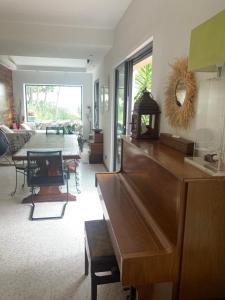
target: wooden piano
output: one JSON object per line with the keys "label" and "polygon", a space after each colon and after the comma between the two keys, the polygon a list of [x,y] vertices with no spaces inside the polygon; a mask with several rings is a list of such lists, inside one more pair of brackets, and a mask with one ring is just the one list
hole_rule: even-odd
{"label": "wooden piano", "polygon": [[138,300],[146,300],[150,299],[167,300],[175,299],[186,300],[225,299],[225,177],[213,177],[184,162],[184,154],[156,141],[148,141],[132,140],[128,137],[124,137],[122,145],[122,170],[117,173],[97,173],[96,177],[99,193],[113,246],[121,272],[121,280],[123,285],[137,288]]}

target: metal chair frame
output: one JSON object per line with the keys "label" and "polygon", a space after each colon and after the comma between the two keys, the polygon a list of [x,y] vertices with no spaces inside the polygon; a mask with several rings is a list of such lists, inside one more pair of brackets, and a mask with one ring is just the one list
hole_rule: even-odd
{"label": "metal chair frame", "polygon": [[22,163],[23,164],[16,164],[14,160],[13,162],[14,166],[15,166],[16,174],[16,181],[14,190],[11,194],[11,196],[14,196],[17,190],[18,180],[18,173],[19,173],[23,175],[23,183],[21,187],[22,187],[22,190],[25,186],[27,170],[27,165],[24,160]]}
{"label": "metal chair frame", "polygon": [[[80,162],[76,159],[73,160],[65,160],[64,163],[65,167],[64,167],[65,169],[68,173],[69,179],[70,177],[70,173],[74,173],[75,185],[76,190],[79,195],[81,192],[81,190],[79,188],[80,184],[79,183],[79,172],[77,170],[79,163]],[[70,168],[70,164],[71,162],[74,166],[74,169]]]}
{"label": "metal chair frame", "polygon": [[[27,166],[23,160],[23,164],[16,164],[15,160],[14,162],[13,160],[13,164],[15,168],[16,172],[16,181],[14,190],[11,194],[13,197],[16,192],[18,183],[18,179],[17,177],[18,173],[19,173],[23,174],[24,178],[22,186],[23,189],[25,185],[26,174]],[[0,137],[3,143],[5,143],[5,149],[6,149],[4,153],[0,156],[0,159],[5,159],[8,163],[10,166],[12,162],[8,159],[6,155],[9,154],[10,154],[9,147],[10,149],[10,145],[8,140],[7,137],[4,132],[0,130]]]}
{"label": "metal chair frame", "polygon": [[[68,177],[68,172],[63,169],[62,164],[63,163],[62,156],[62,151],[28,151],[27,154],[28,163],[27,178],[27,183],[31,188],[31,199],[32,205],[30,215],[30,219],[34,221],[54,219],[60,219],[64,217],[66,207],[68,203],[68,181],[69,175]],[[59,216],[44,217],[34,217],[35,205],[35,195],[36,197],[35,189],[36,187],[47,186],[59,186],[64,185],[64,180],[66,182],[67,196],[66,201],[63,206],[61,213]],[[32,184],[31,179],[33,177],[29,177],[34,173],[35,168],[33,166],[32,168],[31,157],[33,155],[42,158],[44,157],[46,160],[53,157],[51,156],[58,153],[60,155],[54,157],[59,158],[60,162],[60,171],[62,172],[62,176],[61,178],[63,182],[63,184],[60,184],[56,182],[51,183],[41,182],[37,184]],[[51,177],[51,174],[50,176],[47,177]]]}
{"label": "metal chair frame", "polygon": [[1,150],[3,151],[0,155],[0,159],[4,159],[8,162],[10,163],[9,159],[5,156],[9,153],[9,143],[7,138],[5,134],[1,129],[0,131],[0,136],[1,144],[4,148]]}

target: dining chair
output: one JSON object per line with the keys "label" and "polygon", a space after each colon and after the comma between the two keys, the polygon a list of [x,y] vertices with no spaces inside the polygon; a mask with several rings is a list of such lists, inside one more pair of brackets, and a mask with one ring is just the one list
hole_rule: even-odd
{"label": "dining chair", "polygon": [[[32,206],[30,218],[31,220],[35,220],[58,219],[63,218],[68,201],[68,173],[64,170],[63,166],[62,151],[27,151],[27,161],[28,165],[27,172],[27,184],[31,189],[32,196],[31,198]],[[35,205],[35,188],[42,187],[62,186],[66,184],[67,193],[67,197],[65,202],[63,198],[64,203],[60,216],[34,217]],[[49,194],[45,197],[49,197],[49,199],[46,198],[46,202],[55,202],[51,198],[51,194]]]}

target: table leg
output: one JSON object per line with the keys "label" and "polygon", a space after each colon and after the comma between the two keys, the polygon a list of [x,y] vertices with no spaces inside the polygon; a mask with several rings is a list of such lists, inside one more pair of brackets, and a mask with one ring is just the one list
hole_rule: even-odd
{"label": "table leg", "polygon": [[[39,192],[35,195],[35,202],[51,202],[66,201],[67,199],[67,193],[62,193],[58,187],[56,186],[49,186],[47,187],[40,187],[40,188]],[[31,203],[32,196],[30,195],[28,196],[22,200],[22,203]],[[68,201],[74,201],[76,200],[76,196],[69,193],[68,194]]]}

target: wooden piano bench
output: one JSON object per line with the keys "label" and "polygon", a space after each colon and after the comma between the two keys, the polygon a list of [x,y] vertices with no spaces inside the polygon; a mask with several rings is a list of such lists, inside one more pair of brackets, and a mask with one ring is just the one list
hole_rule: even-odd
{"label": "wooden piano bench", "polygon": [[91,300],[97,300],[97,285],[118,282],[120,281],[120,274],[119,269],[112,245],[110,239],[107,228],[105,220],[96,220],[92,221],[85,221],[85,275],[88,275],[89,271],[89,265],[90,263],[91,283]]}

